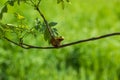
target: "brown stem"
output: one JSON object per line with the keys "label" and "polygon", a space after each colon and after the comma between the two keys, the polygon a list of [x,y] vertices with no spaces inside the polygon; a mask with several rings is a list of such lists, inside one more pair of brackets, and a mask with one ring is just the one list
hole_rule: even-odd
{"label": "brown stem", "polygon": [[96,37],[85,39],[73,42],[65,44],[64,44],[58,47],[60,48],[68,46],[77,44],[81,43],[86,42],[97,40],[104,38],[107,38],[108,37],[120,35],[120,32],[114,32],[116,33],[111,33],[103,35]]}
{"label": "brown stem", "polygon": [[51,38],[55,38],[54,37],[53,33],[45,17],[40,10],[38,6],[35,6],[36,10],[38,11],[40,15],[43,19],[48,30],[50,34]]}
{"label": "brown stem", "polygon": [[43,47],[35,46],[23,43],[22,45],[19,44],[5,37],[3,38],[10,42],[16,45],[26,49],[34,49],[32,48],[39,49],[56,49],[65,47],[70,46],[77,44],[83,43],[91,41],[99,40],[100,39],[109,37],[114,36],[120,35],[120,32],[114,32],[116,33],[112,33],[103,35],[96,37],[85,39],[73,42],[61,45],[57,47]]}
{"label": "brown stem", "polygon": [[11,40],[6,37],[4,37],[4,39],[14,44],[23,48],[28,49],[29,47],[30,46],[25,46],[16,42],[15,42]]}

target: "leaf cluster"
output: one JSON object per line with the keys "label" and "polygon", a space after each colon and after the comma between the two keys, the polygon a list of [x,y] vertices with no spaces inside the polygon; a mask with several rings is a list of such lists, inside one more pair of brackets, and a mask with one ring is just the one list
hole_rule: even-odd
{"label": "leaf cluster", "polygon": [[22,43],[23,39],[27,36],[31,34],[35,34],[33,30],[31,29],[33,28],[29,28],[28,25],[27,25],[24,23],[25,19],[26,18],[18,13],[15,13],[15,16],[17,20],[16,25],[12,24],[5,24],[1,22],[0,23],[0,33],[1,33],[0,37],[2,38],[14,35],[14,39],[15,38],[20,41],[17,41],[21,43]]}
{"label": "leaf cluster", "polygon": [[[6,34],[10,34],[9,35],[14,33],[17,37],[15,38],[19,39],[19,42],[22,46],[23,40],[24,38],[30,34],[34,35],[35,35],[35,36],[40,34],[38,33],[39,31],[42,35],[43,33],[44,39],[44,40],[48,42],[50,44],[54,43],[54,45],[60,45],[61,40],[62,40],[64,39],[60,36],[61,37],[57,37],[59,36],[57,28],[54,27],[57,25],[57,22],[48,22],[45,17],[43,13],[41,11],[40,6],[40,2],[43,0],[9,0],[7,1],[6,1],[0,12],[0,20],[2,20],[3,16],[3,14],[8,12],[8,5],[15,7],[14,6],[16,2],[20,7],[21,2],[27,3],[28,4],[34,8],[40,15],[40,17],[44,20],[42,21],[41,22],[39,18],[36,18],[35,23],[36,24],[32,27],[29,26],[25,24],[25,20],[26,18],[20,14],[16,12],[14,13],[17,20],[16,25],[9,23],[5,24],[7,23],[4,23],[0,22],[0,33],[1,33],[0,37],[4,37],[5,38],[9,41],[16,44],[18,43],[12,42],[14,41],[8,39],[7,37],[8,35]],[[70,2],[69,0],[57,0],[58,5],[59,4],[61,3],[63,8],[64,8],[64,2],[67,1],[65,2]],[[51,41],[52,39],[52,43]]]}
{"label": "leaf cluster", "polygon": [[[49,42],[47,43],[50,43],[51,36],[47,28],[47,27],[44,22],[40,21],[40,19],[38,18],[36,18],[35,23],[35,28],[34,26],[35,30],[36,30],[44,35],[44,40]],[[57,28],[54,27],[57,25],[57,22],[50,22],[49,25],[52,31],[54,37],[58,36],[58,32]]]}
{"label": "leaf cluster", "polygon": [[6,1],[6,2],[2,8],[0,12],[0,21],[2,18],[4,13],[7,13],[8,9],[7,5],[8,7],[8,5],[13,6],[14,6],[14,4],[16,1],[19,6],[21,2],[26,2],[28,0],[10,0]]}
{"label": "leaf cluster", "polygon": [[61,3],[63,9],[64,9],[64,5],[65,1],[69,3],[71,1],[69,0],[57,0],[57,3],[60,4]]}
{"label": "leaf cluster", "polygon": [[[65,1],[65,0],[57,0],[58,5],[60,3],[64,3]],[[67,1],[65,2],[70,2],[70,0],[66,0]]]}

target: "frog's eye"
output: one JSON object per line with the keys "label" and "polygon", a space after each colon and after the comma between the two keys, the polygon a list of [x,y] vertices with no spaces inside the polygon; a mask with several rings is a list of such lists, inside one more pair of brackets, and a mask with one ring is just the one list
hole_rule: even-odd
{"label": "frog's eye", "polygon": [[62,41],[65,39],[61,36],[57,38],[57,40]]}

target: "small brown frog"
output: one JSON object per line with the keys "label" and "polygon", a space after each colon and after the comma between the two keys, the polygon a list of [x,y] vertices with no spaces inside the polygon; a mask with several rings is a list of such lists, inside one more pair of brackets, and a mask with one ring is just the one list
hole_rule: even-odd
{"label": "small brown frog", "polygon": [[55,47],[59,47],[61,43],[61,41],[65,40],[64,39],[61,35],[60,37],[51,38],[50,43],[51,44]]}

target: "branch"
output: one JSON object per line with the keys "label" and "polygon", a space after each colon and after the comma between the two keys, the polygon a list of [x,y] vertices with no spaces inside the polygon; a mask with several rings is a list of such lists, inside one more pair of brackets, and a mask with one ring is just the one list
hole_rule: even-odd
{"label": "branch", "polygon": [[18,43],[11,40],[6,37],[3,37],[4,39],[12,43],[25,49],[26,49],[30,48],[28,46],[24,46],[24,45]]}
{"label": "branch", "polygon": [[64,44],[58,47],[60,48],[73,45],[85,42],[93,41],[98,40],[103,38],[107,38],[108,37],[120,35],[120,32],[113,32],[115,33],[111,33],[103,35],[96,37],[85,39],[73,42],[65,44]]}
{"label": "branch", "polygon": [[[114,32],[116,33],[112,33],[103,35],[96,37],[85,39],[73,42],[61,45],[60,46],[58,45],[54,47],[43,47],[31,45],[27,44],[22,42],[23,43],[20,42],[18,43],[6,37],[4,37],[4,39],[12,43],[25,49],[33,49],[31,48],[40,49],[56,49],[65,47],[70,46],[77,44],[84,43],[82,42],[87,42],[97,40],[108,37],[113,36],[120,35],[120,32]],[[50,34],[51,38],[55,39],[54,38],[54,36],[52,31],[50,27],[48,22],[47,21],[45,17],[42,13],[38,6],[39,6],[39,5],[41,1],[42,0],[39,0],[38,4],[37,5],[31,0],[30,0],[32,4],[33,4],[35,8],[39,13],[41,17],[42,17],[47,28]],[[57,42],[55,38],[56,45],[58,41]]]}
{"label": "branch", "polygon": [[22,45],[19,44],[5,37],[4,38],[8,41],[16,45],[26,49],[33,49],[31,48],[40,49],[54,49],[63,48],[68,46],[72,46],[73,45],[87,42],[92,41],[99,40],[100,39],[109,37],[114,36],[120,35],[120,32],[114,32],[116,33],[112,33],[103,35],[96,37],[85,39],[73,42],[61,45],[57,47],[43,47],[35,46],[23,43]]}
{"label": "branch", "polygon": [[43,19],[47,28],[49,32],[51,37],[54,38],[53,32],[52,31],[48,23],[48,22],[43,14],[40,10],[38,6],[39,5],[35,5],[36,10],[38,11],[40,15]]}

